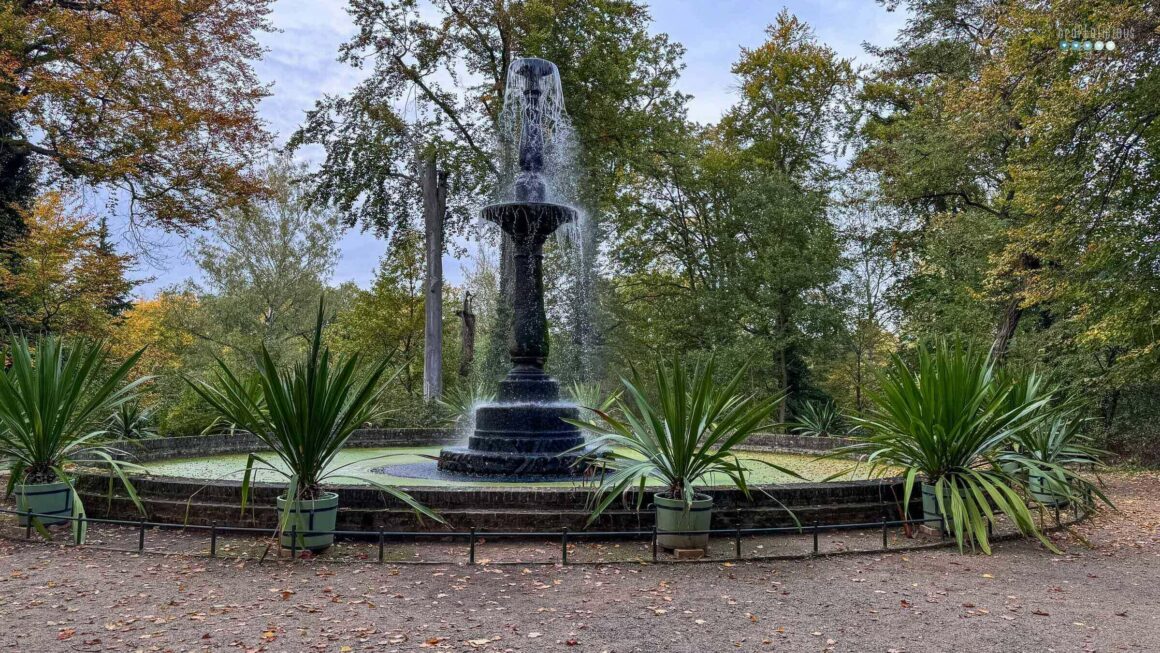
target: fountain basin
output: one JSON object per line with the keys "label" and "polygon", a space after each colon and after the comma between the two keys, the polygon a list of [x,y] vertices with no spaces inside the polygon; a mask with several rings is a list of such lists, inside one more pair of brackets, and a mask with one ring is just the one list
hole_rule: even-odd
{"label": "fountain basin", "polygon": [[[454,529],[533,531],[585,528],[592,492],[585,479],[558,480],[450,475],[437,470],[433,459],[442,444],[458,441],[461,437],[447,430],[377,430],[358,431],[334,464],[356,463],[344,471],[354,478],[335,478],[325,488],[340,494],[339,530],[444,531],[448,527],[416,517],[409,508],[371,486],[364,478],[405,488],[414,498],[440,512]],[[258,472],[244,518],[240,513],[241,471],[247,453],[262,450],[259,441],[249,434],[154,439],[114,444],[152,471],[133,480],[151,521],[207,525],[211,523],[268,527],[276,525],[275,499],[285,492],[285,481],[271,472]],[[783,506],[791,508],[803,525],[873,522],[885,514],[897,514],[902,494],[901,479],[864,480],[865,465],[846,480],[802,483],[755,462],[752,469],[750,498],[725,483],[710,489],[715,505],[714,528],[794,526]],[[844,443],[841,439],[774,435],[754,436],[753,444],[781,451],[747,451],[744,455],[782,464],[812,479],[824,479],[850,466],[849,461],[816,459],[815,451]],[[120,491],[108,502],[109,476],[104,470],[78,469],[76,482],[91,517],[137,520],[140,516],[132,501]],[[634,530],[651,528],[653,511],[635,511],[631,504],[616,503],[588,528],[599,530]],[[642,504],[648,505],[659,486],[648,484]]]}

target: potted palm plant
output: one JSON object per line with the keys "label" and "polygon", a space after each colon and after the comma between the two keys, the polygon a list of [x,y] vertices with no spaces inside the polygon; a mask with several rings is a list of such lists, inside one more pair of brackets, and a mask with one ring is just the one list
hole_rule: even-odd
{"label": "potted palm plant", "polygon": [[1090,494],[1112,505],[1098,486],[1078,473],[1079,469],[1098,469],[1105,452],[1095,447],[1082,431],[1086,420],[1080,416],[1078,409],[1065,407],[1034,426],[1019,433],[1011,450],[1004,455],[1004,465],[1018,468],[1022,474],[1026,476],[1030,495],[1039,505],[1052,508],[1065,506]]}
{"label": "potted palm plant", "polygon": [[868,414],[856,420],[866,433],[862,442],[836,450],[834,455],[864,455],[873,474],[905,472],[903,506],[908,506],[915,485],[921,482],[924,520],[952,531],[961,550],[967,542],[989,554],[988,523],[995,520],[997,511],[1006,515],[1024,534],[1033,534],[1054,550],[1034,525],[1030,512],[1017,491],[1023,485],[1017,476],[1000,464],[1009,444],[1021,432],[1036,425],[1049,398],[1032,393],[1022,401],[1011,401],[1011,386],[997,380],[989,357],[956,344],[942,343],[933,348],[919,347],[913,368],[895,354],[883,377]]}
{"label": "potted palm plant", "polygon": [[[620,418],[592,407],[599,419],[573,422],[597,436],[588,446],[593,447],[587,460],[593,461],[600,471],[597,476],[589,525],[617,498],[635,489],[637,510],[642,506],[646,485],[651,479],[662,487],[653,497],[659,545],[668,549],[705,548],[708,542],[713,498],[702,489],[724,482],[737,486],[748,497],[745,461],[733,452],[754,432],[767,424],[782,395],[758,399],[738,392],[745,370],[740,370],[726,385],[715,382],[713,360],[689,374],[678,359],[669,368],[658,364],[655,377],[657,401],[650,401],[639,376],[634,371],[633,380],[621,379],[628,399],[616,401]],[[765,461],[754,461],[797,477],[797,473]]]}
{"label": "potted palm plant", "polygon": [[[83,528],[75,518],[85,515],[83,505],[70,479],[69,469],[78,464],[108,467],[121,481],[131,499],[145,512],[125,471],[141,467],[120,459],[124,453],[99,444],[96,440],[106,435],[100,423],[113,410],[134,398],[137,389],[148,377],[125,383],[126,378],[144,350],[138,351],[109,372],[108,349],[98,342],[78,341],[68,344],[56,337],[44,337],[33,348],[25,337],[12,338],[9,354],[11,366],[0,373],[0,458],[9,470],[7,494],[16,496],[18,511],[34,513],[32,524],[45,534],[43,526],[73,521],[74,528]],[[21,517],[21,525],[27,525],[29,517]]]}
{"label": "potted palm plant", "polygon": [[[234,374],[224,362],[217,360],[216,378],[211,382],[190,382],[196,392],[229,423],[254,434],[282,464],[273,464],[265,454],[249,453],[242,481],[242,511],[246,506],[255,467],[275,472],[288,480],[287,492],[276,500],[281,546],[320,551],[333,544],[339,495],[324,488],[325,480],[343,478],[344,465],[334,467],[333,462],[356,428],[378,416],[377,402],[388,361],[384,361],[364,372],[360,369],[358,356],[334,357],[323,343],[324,305],[320,302],[313,338],[304,359],[287,369],[279,368],[264,345],[260,350],[256,367],[261,393],[254,393],[251,385]],[[403,501],[418,513],[442,522],[441,518],[402,490],[364,478],[359,480]]]}

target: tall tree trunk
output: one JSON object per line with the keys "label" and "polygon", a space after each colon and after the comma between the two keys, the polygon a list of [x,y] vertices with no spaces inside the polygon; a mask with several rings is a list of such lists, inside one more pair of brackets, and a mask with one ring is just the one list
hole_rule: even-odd
{"label": "tall tree trunk", "polygon": [[1028,281],[1025,275],[1042,267],[1042,263],[1037,256],[1027,253],[1021,253],[1013,273],[1018,280],[1016,289],[1012,292],[996,330],[995,339],[990,354],[992,360],[997,363],[1001,363],[1008,353],[1010,343],[1018,327],[1021,318],[1027,307],[1022,304]]}
{"label": "tall tree trunk", "polygon": [[442,393],[442,301],[443,276],[441,259],[443,250],[443,234],[447,192],[446,173],[437,172],[436,157],[432,154],[424,163],[420,180],[422,186],[426,252],[424,359],[424,379],[423,383],[424,399],[429,402],[439,398]]}
{"label": "tall tree trunk", "polygon": [[786,393],[779,405],[779,423],[784,424],[787,419],[787,408],[790,397],[789,392],[788,368],[786,347],[782,346],[779,351],[780,380],[782,388]]}
{"label": "tall tree trunk", "polygon": [[1008,352],[1010,342],[1014,335],[1022,315],[1021,299],[1018,295],[1010,299],[1004,311],[997,329],[994,342],[990,352],[991,359],[997,363],[1002,362]]}
{"label": "tall tree trunk", "polygon": [[461,348],[459,375],[464,378],[469,377],[474,359],[476,318],[471,309],[471,292],[465,292],[463,308],[456,314],[462,319]]}

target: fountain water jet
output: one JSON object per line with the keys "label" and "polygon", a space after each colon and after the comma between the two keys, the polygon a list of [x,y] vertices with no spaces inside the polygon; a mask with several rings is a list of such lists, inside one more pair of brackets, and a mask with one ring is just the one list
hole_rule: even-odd
{"label": "fountain water jet", "polygon": [[573,475],[579,471],[576,463],[585,453],[576,449],[585,443],[581,430],[563,420],[578,418],[577,407],[559,402],[559,384],[543,370],[550,351],[544,300],[543,273],[543,244],[560,226],[577,221],[576,209],[548,201],[549,187],[545,175],[545,127],[556,129],[561,108],[559,78],[555,65],[540,58],[523,58],[513,62],[507,95],[518,92],[519,122],[519,170],[514,181],[514,201],[489,205],[481,211],[484,219],[494,223],[511,236],[514,250],[513,326],[508,349],[513,367],[500,385],[497,403],[476,408],[475,427],[465,446],[443,448],[437,465],[441,471],[476,475],[545,477]]}

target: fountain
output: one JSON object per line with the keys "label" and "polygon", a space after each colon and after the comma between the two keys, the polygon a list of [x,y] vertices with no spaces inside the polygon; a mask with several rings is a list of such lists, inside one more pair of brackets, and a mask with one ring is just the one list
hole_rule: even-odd
{"label": "fountain", "polygon": [[477,407],[474,430],[466,446],[446,447],[440,453],[438,467],[442,472],[509,477],[558,477],[576,474],[584,438],[579,429],[563,420],[578,418],[577,407],[560,402],[558,383],[543,370],[550,351],[543,288],[543,244],[558,228],[577,219],[577,212],[571,207],[547,201],[548,188],[545,176],[545,122],[559,119],[550,112],[559,110],[559,76],[554,64],[539,58],[523,58],[513,62],[508,86],[520,94],[519,170],[514,182],[515,201],[488,205],[481,211],[484,219],[496,224],[511,237],[514,250],[513,326],[508,343],[512,369],[500,384],[497,403]]}

